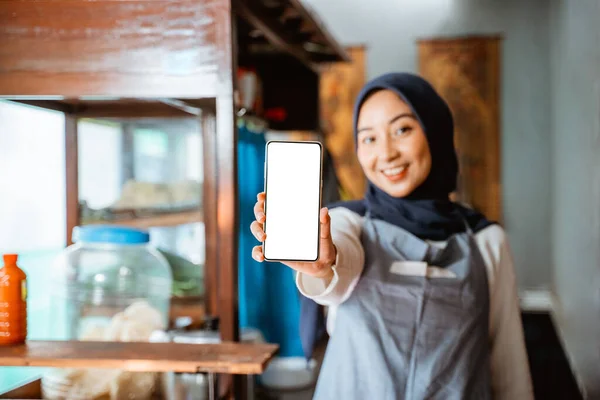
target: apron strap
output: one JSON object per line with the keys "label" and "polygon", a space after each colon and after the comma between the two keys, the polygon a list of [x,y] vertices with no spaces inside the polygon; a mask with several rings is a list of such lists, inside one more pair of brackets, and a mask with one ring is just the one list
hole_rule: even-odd
{"label": "apron strap", "polygon": [[465,226],[465,230],[468,235],[473,236],[473,232],[470,226],[461,209],[459,208],[456,209],[460,216]]}
{"label": "apron strap", "polygon": [[471,237],[473,234],[473,232],[467,220],[464,217],[462,218],[465,225],[466,231]]}

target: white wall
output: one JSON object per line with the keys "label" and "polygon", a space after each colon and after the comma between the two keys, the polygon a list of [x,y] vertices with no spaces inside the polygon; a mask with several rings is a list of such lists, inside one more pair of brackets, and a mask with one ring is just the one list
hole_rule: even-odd
{"label": "white wall", "polygon": [[552,0],[550,25],[552,42],[551,59],[552,90],[553,156],[553,251],[554,269],[553,282],[562,312],[562,327],[565,345],[576,374],[590,399],[600,398],[600,319],[600,27],[600,2],[596,0]]}
{"label": "white wall", "polygon": [[504,214],[504,225],[510,236],[520,287],[548,286],[551,275],[551,158],[549,20],[550,0],[368,0],[302,0],[316,12],[337,39],[344,44],[364,44],[368,46],[368,76],[373,77],[388,71],[416,71],[417,65],[416,39],[433,36],[473,34],[500,34],[504,35],[502,71],[502,171]]}
{"label": "white wall", "polygon": [[588,398],[600,398],[599,362],[600,318],[600,28],[600,2],[596,0],[553,0],[551,21],[552,47],[553,117],[553,178],[554,182],[553,205],[553,248],[555,289],[564,313],[564,328],[572,338],[567,344],[573,363],[577,366],[580,378],[588,391]]}
{"label": "white wall", "polygon": [[[553,99],[553,144],[555,164],[553,169],[554,183],[554,198],[553,213],[555,224],[554,235],[555,281],[559,294],[567,294],[564,301],[568,306],[578,304],[584,296],[599,307],[600,283],[600,31],[597,26],[600,19],[600,3],[596,0],[578,0],[562,1],[554,1],[552,33],[556,46],[552,53]],[[600,318],[600,311],[595,318]]]}

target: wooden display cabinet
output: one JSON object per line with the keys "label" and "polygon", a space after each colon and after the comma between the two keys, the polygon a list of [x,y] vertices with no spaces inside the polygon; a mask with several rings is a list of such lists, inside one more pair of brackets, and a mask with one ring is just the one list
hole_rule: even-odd
{"label": "wooden display cabinet", "polygon": [[[205,225],[205,305],[207,313],[219,317],[222,341],[238,342],[237,255],[238,219],[237,177],[236,78],[238,66],[248,66],[271,71],[281,64],[277,85],[281,84],[283,68],[304,72],[287,77],[290,82],[296,78],[306,79],[309,95],[299,96],[293,91],[271,97],[273,104],[268,107],[284,107],[291,116],[300,107],[318,110],[319,64],[350,60],[344,51],[298,0],[165,0],[31,1],[0,1],[0,98],[63,112],[65,116],[66,182],[66,224],[70,243],[72,228],[80,223],[78,180],[78,121],[83,118],[141,119],[146,118],[193,118],[201,125],[204,173],[202,209],[149,219],[135,218],[127,223],[133,226],[175,225],[192,221],[203,221]],[[32,349],[42,349],[48,344],[30,342],[27,346],[14,351],[0,350],[0,365],[53,365],[49,358],[37,358],[35,364],[29,359]],[[181,369],[176,362],[183,350],[170,344],[153,344],[154,351],[149,356],[153,368],[177,371]],[[225,374],[220,380],[222,397],[243,398],[243,380]],[[107,344],[113,359],[129,360],[136,351],[136,344]],[[199,365],[212,354],[226,354],[224,348],[207,345],[206,350],[197,354]],[[67,352],[69,346],[77,346],[78,355],[93,352],[93,344],[66,342],[61,348]],[[205,364],[204,372],[236,373],[235,368],[221,369]],[[270,347],[262,353],[265,364],[276,350]],[[84,358],[90,368],[103,365],[92,358]],[[65,358],[60,366],[70,366],[72,358]],[[261,76],[265,87],[269,85],[269,75]],[[319,122],[316,117],[311,126],[317,130]],[[240,363],[233,357],[228,359],[231,365]],[[291,123],[285,129],[296,129]],[[286,87],[300,87],[297,83]],[[304,124],[300,129],[312,128]]]}

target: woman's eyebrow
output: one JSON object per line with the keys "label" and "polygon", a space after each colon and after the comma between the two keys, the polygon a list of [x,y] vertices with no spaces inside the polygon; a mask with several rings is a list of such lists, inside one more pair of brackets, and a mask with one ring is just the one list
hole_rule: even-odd
{"label": "woman's eyebrow", "polygon": [[398,120],[402,118],[408,117],[409,118],[416,119],[413,113],[403,113],[396,116],[389,120],[389,124],[391,124]]}
{"label": "woman's eyebrow", "polygon": [[[398,120],[402,118],[411,118],[416,120],[416,118],[414,114],[410,113],[402,113],[398,115],[397,115],[391,119],[390,119],[388,123],[391,124]],[[364,131],[372,130],[372,128],[370,127],[364,127],[357,129],[357,133],[360,133]]]}

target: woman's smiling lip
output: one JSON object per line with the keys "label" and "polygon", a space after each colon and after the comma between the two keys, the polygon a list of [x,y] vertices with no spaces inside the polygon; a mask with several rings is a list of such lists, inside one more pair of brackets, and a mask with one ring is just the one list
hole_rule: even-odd
{"label": "woman's smiling lip", "polygon": [[392,182],[396,182],[405,178],[408,172],[409,164],[405,164],[403,165],[391,168],[385,168],[380,171],[388,180]]}

